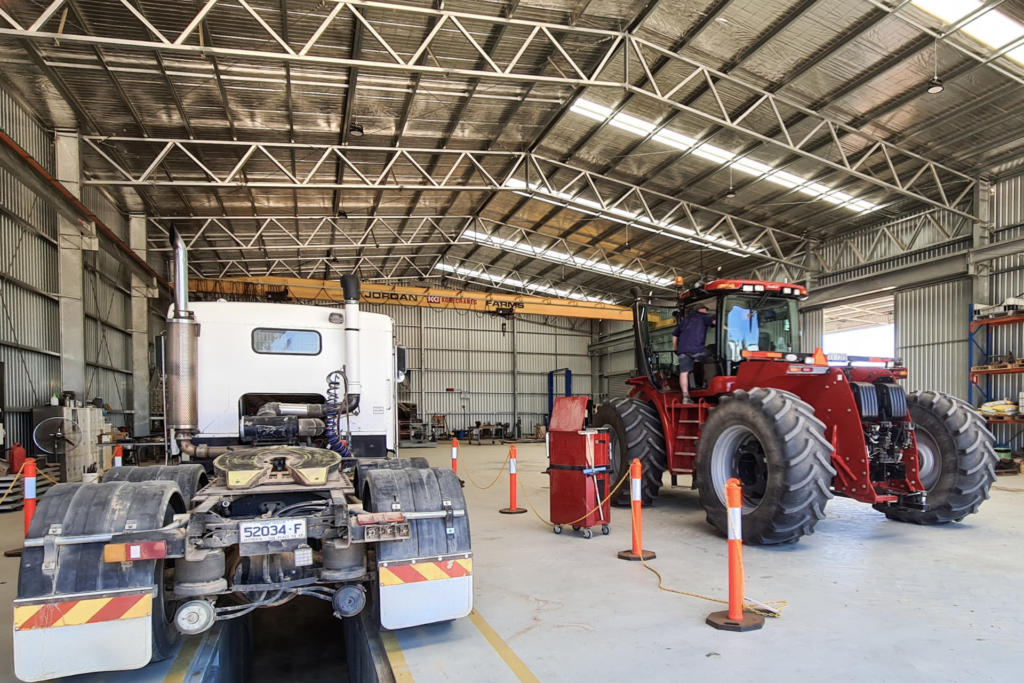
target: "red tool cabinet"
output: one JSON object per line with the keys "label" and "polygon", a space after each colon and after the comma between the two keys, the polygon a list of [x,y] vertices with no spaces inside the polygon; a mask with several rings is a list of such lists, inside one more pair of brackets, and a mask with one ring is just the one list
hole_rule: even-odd
{"label": "red tool cabinet", "polygon": [[571,525],[574,530],[582,529],[585,539],[592,536],[591,527],[600,527],[603,534],[609,534],[610,504],[605,499],[609,492],[609,434],[607,429],[587,429],[589,397],[557,397],[548,429],[548,448],[550,483],[550,511],[555,533],[561,533],[563,525]]}

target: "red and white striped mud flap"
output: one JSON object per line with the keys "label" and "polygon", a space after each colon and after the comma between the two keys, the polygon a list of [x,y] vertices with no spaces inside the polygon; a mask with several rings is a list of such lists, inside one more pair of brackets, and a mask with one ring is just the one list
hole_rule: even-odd
{"label": "red and white striped mud flap", "polygon": [[472,553],[459,553],[453,555],[378,562],[381,626],[391,630],[451,620],[467,616],[473,609]]}
{"label": "red and white striped mud flap", "polygon": [[152,637],[153,587],[61,595],[14,600],[14,663],[16,676],[23,681],[33,682],[91,672],[139,669],[148,664],[152,655]]}

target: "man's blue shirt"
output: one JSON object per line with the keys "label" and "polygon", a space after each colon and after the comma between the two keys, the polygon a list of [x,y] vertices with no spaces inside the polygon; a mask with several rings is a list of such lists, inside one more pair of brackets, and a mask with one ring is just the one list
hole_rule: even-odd
{"label": "man's blue shirt", "polygon": [[714,317],[707,313],[694,310],[681,321],[673,332],[673,336],[678,338],[677,353],[699,353],[704,351],[705,347],[706,332],[708,328],[713,326],[715,322]]}

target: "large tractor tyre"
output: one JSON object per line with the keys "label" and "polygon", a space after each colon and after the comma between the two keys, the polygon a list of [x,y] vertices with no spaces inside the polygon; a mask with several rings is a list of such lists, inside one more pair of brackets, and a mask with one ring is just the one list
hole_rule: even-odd
{"label": "large tractor tyre", "polygon": [[919,461],[919,476],[927,494],[927,510],[898,510],[895,506],[879,505],[873,506],[892,520],[920,524],[941,524],[963,520],[967,515],[977,512],[982,502],[989,498],[989,488],[996,479],[995,467],[997,459],[994,449],[995,440],[984,419],[966,403],[947,394],[933,391],[921,391],[907,395],[908,410],[915,427]]}
{"label": "large tractor tyre", "polygon": [[[662,476],[667,467],[665,438],[660,417],[656,409],[643,401],[630,398],[615,398],[601,405],[594,416],[593,425],[597,427],[610,427],[610,437],[609,451],[611,471],[611,483],[613,487],[628,472],[633,459],[639,459],[643,468],[641,495],[643,505],[650,505],[658,495],[662,484]],[[630,489],[628,483],[620,487],[611,502],[616,505],[629,505]]]}
{"label": "large tractor tyre", "polygon": [[[44,548],[35,547],[23,549],[18,581],[18,598],[27,598],[150,586],[157,588],[152,604],[152,662],[161,661],[173,655],[180,635],[173,623],[176,606],[170,599],[165,560],[136,561],[129,563],[105,563],[103,557],[104,542],[62,546],[55,572],[42,572]],[[175,514],[185,513],[186,508],[177,485],[170,481],[149,481],[145,482],[116,482],[97,484],[57,484],[41,498],[26,537],[43,538],[54,525],[61,525],[60,535],[69,536],[121,533],[129,520],[135,521],[138,531],[155,530],[171,523]]]}
{"label": "large tractor tyre", "polygon": [[815,417],[813,408],[793,394],[775,389],[756,388],[748,392],[740,390],[722,398],[703,426],[698,445],[696,480],[700,502],[707,514],[707,521],[723,535],[729,535],[725,491],[727,479],[738,478],[743,484],[742,534],[744,542],[767,545],[792,543],[813,532],[815,524],[825,517],[825,507],[832,495],[830,487],[835,471],[831,464],[832,447],[825,437],[825,425]]}
{"label": "large tractor tyre", "polygon": [[152,481],[174,481],[178,486],[182,497],[189,509],[193,507],[192,501],[197,493],[210,482],[203,466],[196,464],[183,464],[174,466],[154,466],[146,467],[128,466],[112,468],[103,474],[102,481],[107,482],[127,481],[131,482]]}

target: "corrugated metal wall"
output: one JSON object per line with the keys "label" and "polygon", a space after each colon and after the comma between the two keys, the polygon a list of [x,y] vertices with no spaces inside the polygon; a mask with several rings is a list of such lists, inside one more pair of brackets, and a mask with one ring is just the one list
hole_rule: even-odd
{"label": "corrugated metal wall", "polygon": [[[4,362],[7,412],[4,420],[7,431],[7,445],[14,442],[31,443],[31,407],[45,402],[52,393],[59,390],[60,382],[57,246],[57,214],[6,171],[0,171],[0,361]],[[48,172],[55,172],[53,137],[0,88],[0,128],[36,159]]]}
{"label": "corrugated metal wall", "polygon": [[823,346],[824,323],[824,309],[801,311],[801,343],[800,352],[805,353],[813,353],[815,349],[819,348]]}
{"label": "corrugated metal wall", "polygon": [[[547,373],[565,367],[572,371],[573,394],[592,395],[591,363],[588,350],[591,337],[590,320],[545,319],[518,315],[514,321],[470,312],[412,307],[364,305],[364,310],[386,314],[396,321],[396,343],[407,347],[409,371],[405,382],[399,388],[399,400],[416,404],[423,419],[428,421],[435,414],[445,414],[449,429],[460,429],[474,423],[514,423],[516,414],[522,419],[524,432],[532,431],[534,424],[543,424],[547,413]],[[564,391],[564,381],[559,375],[555,391]]]}
{"label": "corrugated metal wall", "polygon": [[[58,244],[57,213],[5,171],[0,170],[0,361],[4,361],[5,373],[7,443],[31,443],[31,408],[48,402],[50,396],[61,391]],[[131,354],[130,274],[116,259],[103,251],[85,253],[84,286],[86,319],[85,328],[87,365],[85,401],[99,396],[117,412],[114,423],[123,424],[123,411],[132,410],[131,379]],[[50,173],[55,173],[55,152],[52,135],[0,88],[0,127]],[[128,241],[127,218],[96,188],[88,187],[83,190],[82,202],[122,239]]]}
{"label": "corrugated metal wall", "polygon": [[[971,227],[963,218],[947,211],[929,209],[909,214],[877,224],[825,241],[818,251],[830,272],[835,273],[821,279],[821,284],[831,284],[874,272],[881,272],[921,260],[921,256],[904,256],[924,249],[928,255],[926,259],[951,252],[947,249],[934,250],[936,247],[958,237],[970,237]],[[873,268],[867,264],[877,264]]]}
{"label": "corrugated metal wall", "polygon": [[86,373],[85,401],[99,397],[111,408],[110,416],[114,424],[123,426],[133,423],[124,414],[133,409],[131,313],[131,275],[129,270],[105,251],[85,253],[84,286]]}
{"label": "corrugated metal wall", "polygon": [[994,194],[991,209],[994,226],[997,230],[1019,225],[1024,223],[1024,176],[1018,176],[1001,180],[993,186]]}
{"label": "corrugated metal wall", "polygon": [[595,400],[599,403],[611,398],[626,397],[630,388],[625,382],[634,374],[636,367],[634,345],[632,334],[632,323],[615,321],[599,321],[597,343],[606,342],[610,339],[622,340],[593,352],[595,371],[599,381],[598,394]]}
{"label": "corrugated metal wall", "polygon": [[969,278],[898,292],[894,298],[894,317],[896,333],[896,354],[903,359],[909,370],[909,375],[903,385],[907,392],[928,389],[946,392],[966,400],[968,379],[967,348],[968,310],[972,289]]}

